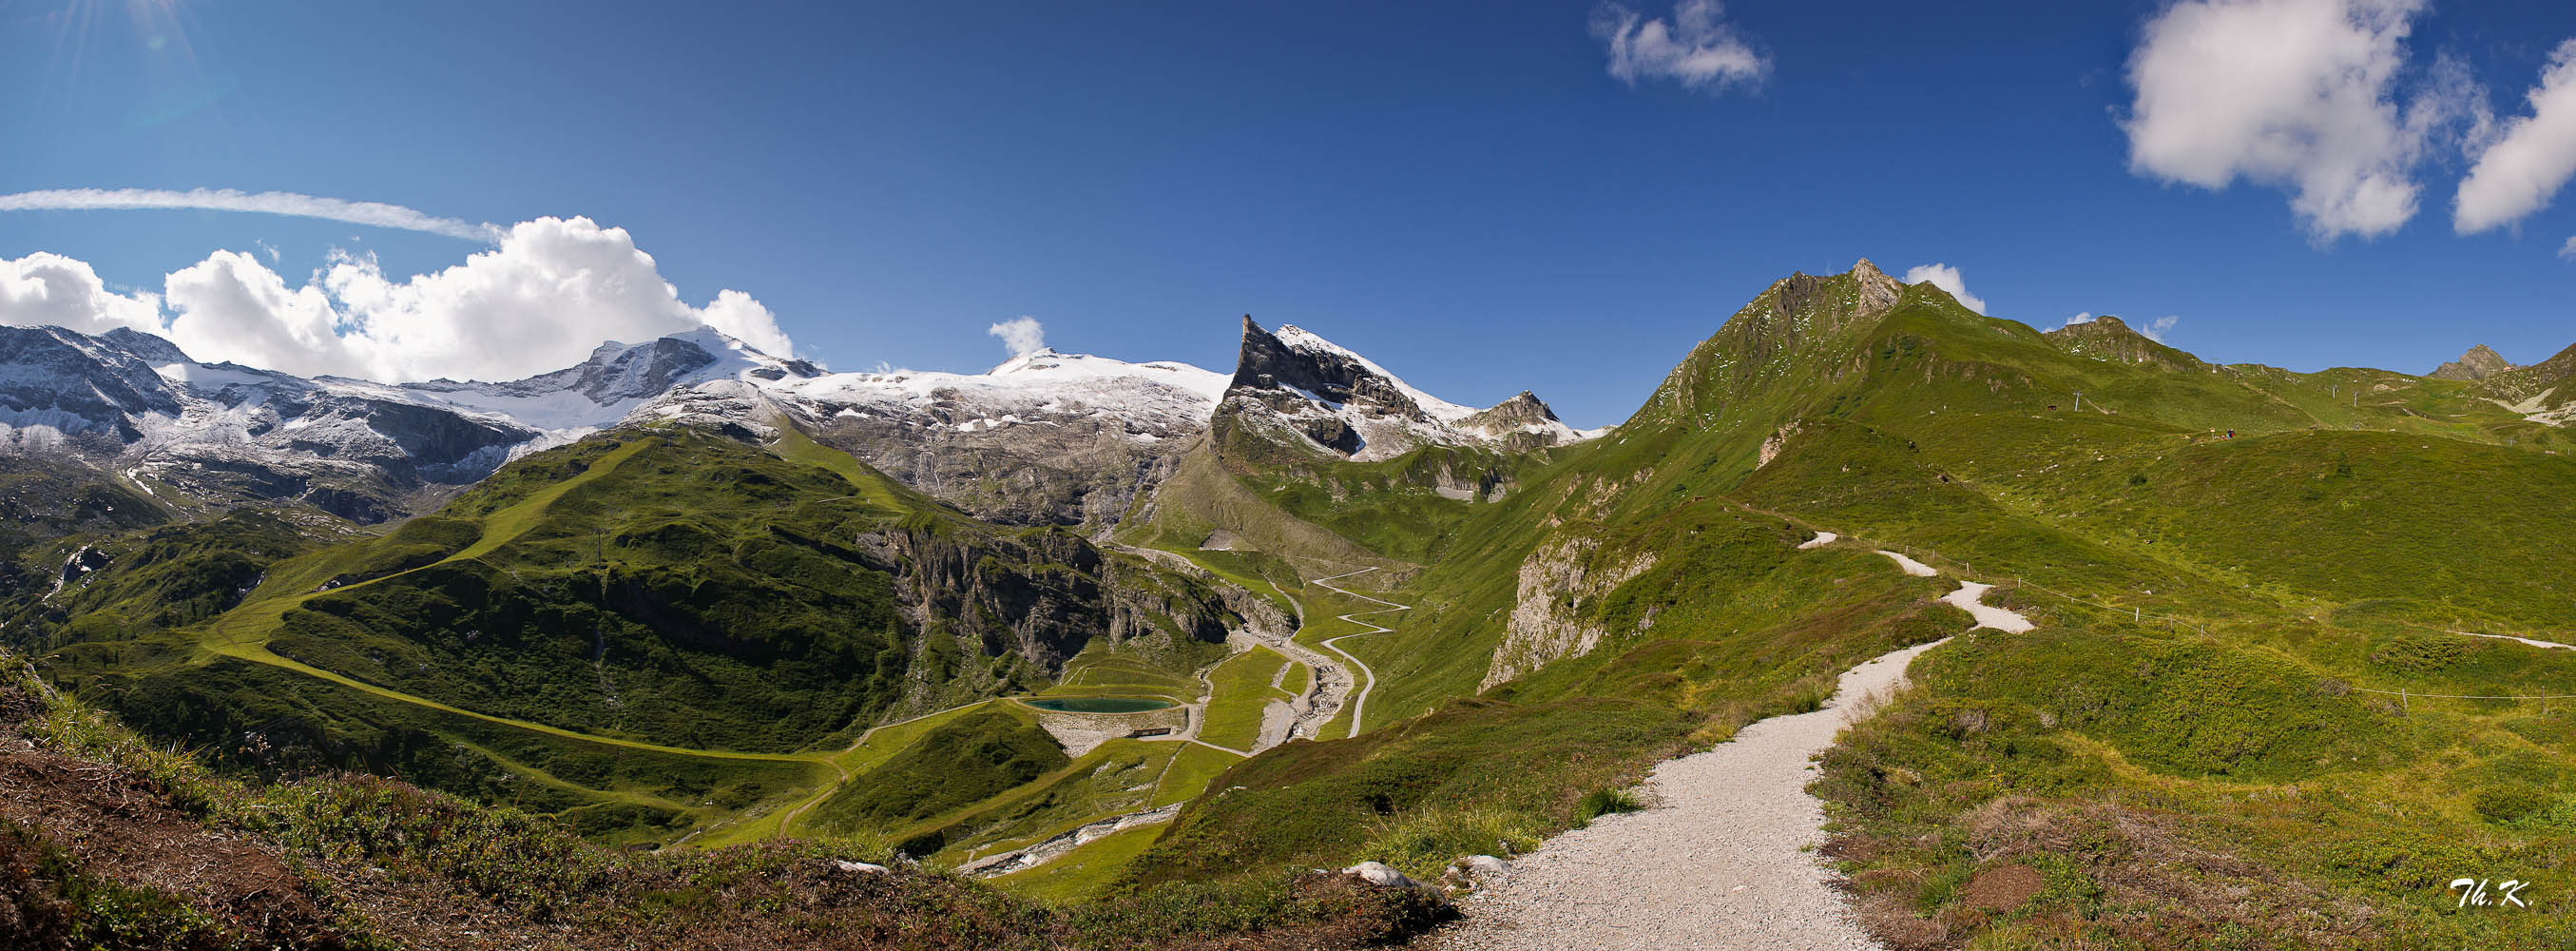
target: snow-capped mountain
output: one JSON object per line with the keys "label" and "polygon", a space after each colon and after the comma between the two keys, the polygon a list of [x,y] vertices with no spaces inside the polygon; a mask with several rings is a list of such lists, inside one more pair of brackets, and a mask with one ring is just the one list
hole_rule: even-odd
{"label": "snow-capped mountain", "polygon": [[1044,350],[1019,355],[981,374],[910,371],[833,374],[770,384],[764,393],[808,433],[977,516],[1003,522],[1105,525],[1117,521],[1137,492],[1168,475],[1191,440],[1204,430],[1228,380],[1223,374],[1173,362],[1130,363],[1109,358]]}
{"label": "snow-capped mountain", "polygon": [[806,361],[768,355],[708,328],[635,344],[607,342],[574,367],[516,381],[383,383],[334,377],[306,378],[228,363],[202,364],[161,338],[124,329],[95,337],[58,328],[0,327],[0,451],[71,457],[168,503],[224,506],[253,501],[296,501],[365,523],[419,510],[520,455],[623,424],[678,420],[767,439],[782,421],[981,518],[1010,523],[1106,525],[1117,521],[1140,491],[1161,481],[1225,402],[1338,454],[1361,460],[1386,458],[1422,444],[1537,447],[1584,439],[1527,392],[1484,411],[1451,403],[1414,388],[1369,360],[1293,326],[1266,333],[1246,319],[1242,366],[1231,376],[1176,362],[1134,362],[1044,349],[1017,356],[983,373],[909,371],[830,373]]}
{"label": "snow-capped mountain", "polygon": [[156,496],[165,491],[212,502],[293,498],[361,522],[392,516],[398,498],[425,486],[477,480],[543,433],[504,417],[461,413],[377,388],[224,364],[197,363],[162,338],[123,329],[95,337],[58,328],[0,327],[0,450],[69,456],[116,473],[120,480]]}
{"label": "snow-capped mountain", "polygon": [[332,377],[308,378],[233,364],[197,362],[163,338],[124,329],[95,337],[59,328],[0,327],[0,450],[68,456],[112,472],[121,482],[174,503],[294,500],[365,523],[400,515],[421,491],[472,483],[514,456],[614,425],[653,404],[670,411],[675,395],[727,380],[771,381],[822,374],[809,363],[769,357],[708,329],[636,345],[605,344],[579,366],[527,379],[498,383],[439,381],[391,384]]}
{"label": "snow-capped mountain", "polygon": [[1449,402],[1414,387],[1367,358],[1291,324],[1271,333],[1245,317],[1240,363],[1225,395],[1227,405],[1251,422],[1294,433],[1321,449],[1362,462],[1390,458],[1425,445],[1534,447],[1574,442],[1600,435],[1601,430],[1581,431],[1560,422],[1549,408],[1527,391],[1484,411]]}
{"label": "snow-capped mountain", "polygon": [[708,327],[639,344],[604,343],[580,365],[525,379],[500,383],[437,381],[388,385],[332,378],[336,384],[377,390],[387,396],[435,404],[464,412],[509,419],[536,429],[565,434],[607,428],[625,421],[629,415],[669,394],[719,380],[745,381],[754,385],[824,376],[824,370],[808,362],[771,356]]}
{"label": "snow-capped mountain", "polygon": [[1158,477],[1206,422],[1227,381],[1224,375],[1179,363],[1135,363],[1041,349],[979,374],[932,372],[828,373],[809,362],[772,356],[708,328],[637,344],[606,343],[575,367],[516,381],[383,383],[334,377],[306,378],[227,363],[201,364],[164,339],[124,329],[96,337],[59,328],[0,327],[0,451],[69,456],[172,502],[301,501],[361,522],[379,521],[437,497],[436,487],[471,484],[513,457],[624,423],[682,419],[764,436],[780,418],[980,516],[1021,523],[1113,522],[1139,487]]}

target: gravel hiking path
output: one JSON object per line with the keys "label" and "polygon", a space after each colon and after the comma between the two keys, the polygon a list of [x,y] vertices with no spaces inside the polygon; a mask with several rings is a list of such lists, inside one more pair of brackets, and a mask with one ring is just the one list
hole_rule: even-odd
{"label": "gravel hiking path", "polygon": [[2539,648],[2550,649],[2565,649],[2576,650],[2576,645],[2518,637],[2517,636],[2461,631],[2452,631],[2451,633],[2468,636],[2511,641]]}
{"label": "gravel hiking path", "polygon": [[1420,945],[1436,951],[1500,951],[1504,949],[1768,949],[1876,951],[1880,947],[1863,933],[1812,850],[1822,842],[1823,811],[1804,788],[1815,776],[1811,758],[1829,748],[1840,729],[1869,715],[1876,702],[1900,685],[1911,660],[1947,639],[1891,652],[1846,671],[1830,704],[1815,712],[1769,718],[1746,727],[1727,744],[1660,764],[1646,784],[1647,812],[1605,815],[1586,828],[1564,833],[1523,858],[1503,884],[1465,899],[1465,924]]}
{"label": "gravel hiking path", "polygon": [[[1881,951],[1862,929],[1813,850],[1822,843],[1823,807],[1804,789],[1816,774],[1813,759],[1831,747],[1839,731],[1872,715],[1880,702],[1903,685],[1909,663],[1946,639],[1882,654],[1843,673],[1833,698],[1818,711],[1770,718],[1744,727],[1729,743],[1660,764],[1644,785],[1645,812],[1601,816],[1586,828],[1565,832],[1516,862],[1511,876],[1464,899],[1465,921],[1416,945],[1431,951],[1504,951],[1508,949],[1795,949],[1799,951]],[[2034,626],[2017,612],[1982,604],[1990,585],[1968,582],[1941,600],[1971,612],[1979,626],[2018,634]],[[1881,550],[1909,576],[1936,577],[1936,570],[1900,553]],[[1800,548],[1821,547],[1839,537],[1822,532]]]}
{"label": "gravel hiking path", "polygon": [[1875,552],[1894,560],[1907,575],[1919,577],[1933,577],[1938,575],[1936,570],[1902,553],[1882,549]]}
{"label": "gravel hiking path", "polygon": [[1837,541],[1841,537],[1836,533],[1819,531],[1815,537],[1797,546],[1800,550],[1819,548]]}
{"label": "gravel hiking path", "polygon": [[2024,633],[2033,629],[2034,624],[2018,613],[2007,609],[1983,604],[1982,597],[1995,586],[1988,584],[1963,581],[1958,589],[1940,600],[1964,610],[1974,616],[1977,628],[1990,628],[2010,633]]}

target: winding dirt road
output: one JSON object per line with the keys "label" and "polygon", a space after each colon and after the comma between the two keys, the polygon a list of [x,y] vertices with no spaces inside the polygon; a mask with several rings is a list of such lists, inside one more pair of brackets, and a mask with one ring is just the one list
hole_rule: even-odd
{"label": "winding dirt road", "polygon": [[1408,610],[1412,607],[1360,594],[1333,585],[1328,582],[1380,570],[1374,566],[1356,571],[1313,580],[1307,583],[1356,599],[1387,606],[1381,609],[1338,615],[1339,619],[1372,629],[1334,637],[1320,642],[1327,648],[1346,659],[1360,673],[1366,677],[1366,682],[1357,689],[1353,697],[1350,736],[1363,732],[1366,700],[1377,679],[1373,671],[1363,662],[1339,646],[1338,642],[1352,637],[1389,633],[1393,630],[1359,618],[1364,615],[1382,614]]}

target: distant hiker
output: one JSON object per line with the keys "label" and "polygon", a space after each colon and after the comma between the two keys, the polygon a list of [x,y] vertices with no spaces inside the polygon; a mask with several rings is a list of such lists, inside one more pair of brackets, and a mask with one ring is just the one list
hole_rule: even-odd
{"label": "distant hiker", "polygon": [[2232,428],[2226,431],[2226,438],[2232,440],[2236,434]]}

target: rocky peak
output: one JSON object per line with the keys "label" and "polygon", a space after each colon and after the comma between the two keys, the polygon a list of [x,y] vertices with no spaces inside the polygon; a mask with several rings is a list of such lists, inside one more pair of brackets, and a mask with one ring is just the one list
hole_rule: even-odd
{"label": "rocky peak", "polygon": [[1575,442],[1599,434],[1576,430],[1559,420],[1550,407],[1528,390],[1523,391],[1494,406],[1461,419],[1457,425],[1461,429],[1501,443],[1507,448],[1524,449]]}
{"label": "rocky peak", "polygon": [[2428,375],[2436,379],[2467,381],[2481,380],[2496,374],[2516,369],[2516,367],[2491,348],[2482,344],[2473,347],[2464,353],[2458,360],[2442,364]]}
{"label": "rocky peak", "polygon": [[1524,390],[1509,399],[1466,418],[1461,425],[1472,428],[1496,431],[1557,422],[1558,418],[1547,405],[1528,390]]}
{"label": "rocky peak", "polygon": [[1352,408],[1365,413],[1428,422],[1432,419],[1401,383],[1357,355],[1292,325],[1283,325],[1277,335],[1264,330],[1246,314],[1237,372],[1230,386],[1228,395],[1247,394],[1267,399],[1304,398]]}
{"label": "rocky peak", "polygon": [[[177,389],[155,372],[150,362],[116,341],[55,327],[0,327],[0,392],[0,421],[19,427],[46,426],[68,435],[89,432],[113,433],[123,442],[141,437],[132,418],[148,414],[176,415],[182,410]],[[158,338],[135,333],[129,338],[141,338],[169,346]]]}
{"label": "rocky peak", "polygon": [[2071,323],[2057,329],[2045,332],[2044,337],[2070,353],[2133,364],[2154,364],[2176,369],[2190,369],[2201,365],[2200,361],[2189,354],[2157,342],[2131,327],[2116,316],[2102,315],[2085,322]]}

